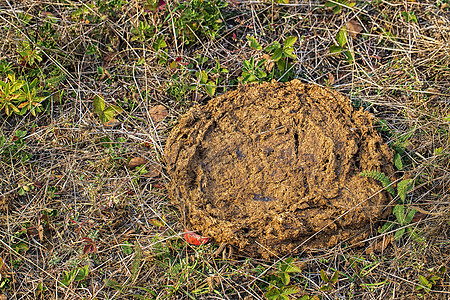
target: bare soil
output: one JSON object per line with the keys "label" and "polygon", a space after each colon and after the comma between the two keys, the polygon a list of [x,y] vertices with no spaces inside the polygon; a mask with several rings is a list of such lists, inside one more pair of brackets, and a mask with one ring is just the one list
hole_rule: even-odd
{"label": "bare soil", "polygon": [[228,243],[253,256],[271,257],[307,249],[331,247],[342,241],[353,243],[366,237],[369,226],[390,212],[385,208],[391,198],[375,180],[360,177],[359,172],[367,170],[376,170],[392,176],[393,171],[391,151],[374,127],[374,120],[367,112],[353,109],[350,100],[337,92],[314,85],[305,85],[296,80],[286,83],[271,83],[246,85],[213,99],[205,105],[194,107],[182,117],[170,134],[165,149],[165,155],[171,180],[169,190],[171,198],[185,214],[189,229],[199,231],[202,235],[212,237],[219,243]]}

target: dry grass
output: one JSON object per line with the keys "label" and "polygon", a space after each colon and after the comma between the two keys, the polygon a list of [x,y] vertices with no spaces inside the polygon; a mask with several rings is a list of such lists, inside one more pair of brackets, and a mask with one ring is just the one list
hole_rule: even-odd
{"label": "dry grass", "polygon": [[[386,122],[385,139],[392,144],[399,141],[407,171],[396,174],[417,180],[405,203],[419,211],[408,227],[419,232],[420,241],[406,234],[386,247],[376,248],[376,244],[390,239],[401,227],[397,226],[390,232],[379,234],[374,227],[369,239],[354,248],[344,244],[332,249],[297,255],[295,263],[304,270],[291,275],[291,284],[301,288],[295,297],[310,296],[314,299],[446,299],[450,297],[449,263],[450,121],[450,14],[447,1],[387,1],[359,2],[353,8],[343,7],[339,15],[320,7],[326,1],[310,2],[291,1],[288,5],[256,1],[232,1],[220,11],[219,23],[212,22],[208,28],[180,22],[187,11],[181,8],[182,1],[169,1],[159,12],[148,11],[150,1],[14,1],[0,2],[0,61],[8,63],[17,76],[40,79],[46,111],[34,117],[29,113],[24,116],[0,114],[0,133],[6,140],[0,151],[0,299],[83,299],[263,299],[279,261],[262,261],[234,253],[231,257],[213,257],[218,245],[193,246],[184,242],[182,216],[170,203],[164,188],[169,179],[164,173],[163,147],[167,133],[181,114],[193,105],[207,101],[209,96],[194,72],[206,69],[220,94],[238,85],[244,59],[263,57],[264,51],[250,48],[245,37],[254,36],[264,46],[292,35],[299,38],[294,46],[297,57],[289,73],[274,76],[283,80],[298,78],[305,82],[327,85],[349,96],[356,106],[362,106]],[[361,32],[345,45],[356,58],[348,63],[343,54],[331,55],[328,48],[336,43],[336,35],[351,19],[361,25]],[[93,111],[94,95],[101,95],[108,104],[116,104],[124,109],[113,126],[105,126]],[[23,40],[39,53],[43,60],[27,65],[19,54],[24,48]],[[320,275],[321,269],[330,276],[338,269],[339,278],[329,291],[320,290],[325,284]],[[128,159],[139,156],[147,159],[146,173],[127,167]],[[438,276],[429,291],[417,290],[422,275],[430,282],[433,275]],[[164,105],[170,114],[161,121],[155,114],[156,105]],[[27,131],[22,144],[13,147],[16,130]],[[64,285],[64,278],[71,270],[80,276]],[[19,189],[25,185],[35,187],[21,196]],[[158,49],[154,44],[163,38],[168,46]],[[213,72],[216,62],[229,72]],[[405,13],[413,13],[417,20],[406,21]],[[86,277],[80,275],[84,266],[90,268]],[[199,7],[206,7],[209,1],[199,2]],[[144,31],[145,22],[154,28]]]}

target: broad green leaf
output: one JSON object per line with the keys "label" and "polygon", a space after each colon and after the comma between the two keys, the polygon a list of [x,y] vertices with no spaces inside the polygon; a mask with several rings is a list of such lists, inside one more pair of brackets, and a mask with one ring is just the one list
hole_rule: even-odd
{"label": "broad green leaf", "polygon": [[278,298],[280,300],[289,300],[289,297],[283,294],[280,294]]}
{"label": "broad green leaf", "polygon": [[265,297],[269,300],[277,300],[280,294],[280,292],[278,288],[274,287],[272,287],[265,293]]}
{"label": "broad green leaf", "polygon": [[285,270],[285,272],[290,273],[300,273],[301,271],[301,270],[298,266],[291,264],[287,265],[287,266]]}
{"label": "broad green leaf", "polygon": [[321,269],[320,272],[320,276],[323,281],[327,283],[329,282],[329,281],[328,277],[323,269]]}
{"label": "broad green leaf", "polygon": [[351,52],[352,51],[346,50],[348,51],[344,51],[344,53],[346,61],[351,62],[353,61],[353,56]]}
{"label": "broad green leaf", "polygon": [[405,232],[405,228],[400,228],[402,229],[397,230],[394,236],[394,240],[397,240],[403,236]]}
{"label": "broad green leaf", "polygon": [[139,243],[137,242],[135,242],[135,248],[134,246],[135,256],[132,263],[131,269],[132,277],[134,278],[137,276],[141,266],[142,256],[142,249]]}
{"label": "broad green leaf", "polygon": [[247,36],[248,41],[248,45],[253,49],[256,50],[262,50],[262,47],[258,42],[255,37],[251,36]]}
{"label": "broad green leaf", "polygon": [[395,224],[389,221],[385,223],[378,231],[380,233],[384,233],[390,230],[394,227]]}
{"label": "broad green leaf", "polygon": [[255,76],[251,74],[252,75],[250,75],[245,78],[244,77],[244,81],[249,82],[254,82],[259,80],[255,77],[257,76]]}
{"label": "broad green leaf", "polygon": [[284,41],[284,45],[283,48],[286,49],[293,46],[297,40],[297,37],[293,36],[291,36],[287,37]]}
{"label": "broad green leaf", "polygon": [[208,74],[203,70],[199,72],[197,72],[197,78],[200,82],[202,84],[206,84],[208,79]]}
{"label": "broad green leaf", "polygon": [[413,179],[404,179],[397,184],[397,191],[400,198],[402,202],[404,202],[406,198],[406,195],[412,188]]}
{"label": "broad green leaf", "polygon": [[89,271],[89,267],[90,266],[86,265],[82,268],[78,268],[78,272],[74,279],[76,281],[81,281],[85,279],[88,275]]}
{"label": "broad green leaf", "polygon": [[101,96],[97,95],[95,95],[93,103],[94,109],[94,113],[99,114],[105,109],[105,104],[104,100]]}
{"label": "broad green leaf", "polygon": [[335,7],[337,4],[338,6],[338,4],[331,1],[327,1],[324,5],[326,7]]}
{"label": "broad green leaf", "polygon": [[333,53],[338,53],[342,52],[343,49],[339,46],[335,45],[331,45],[333,46],[330,46],[329,51],[330,49],[330,53],[335,54]]}
{"label": "broad green leaf", "polygon": [[417,211],[414,209],[410,209],[407,214],[404,221],[404,225],[406,225],[410,224],[415,215]]}
{"label": "broad green leaf", "polygon": [[282,60],[278,60],[277,63],[276,61],[278,69],[283,72],[285,71],[286,67],[286,61],[284,59],[280,59]]}
{"label": "broad green leaf", "polygon": [[438,147],[440,148],[435,148],[434,153],[434,155],[438,155],[442,153],[443,151],[443,147]]}
{"label": "broad green leaf", "polygon": [[281,48],[281,44],[277,41],[274,42],[269,45],[264,49],[266,53],[272,54],[276,49]]}
{"label": "broad green leaf", "polygon": [[281,272],[279,275],[283,284],[286,285],[288,285],[290,282],[290,277],[288,273],[286,272]]}
{"label": "broad green leaf", "polygon": [[325,285],[319,288],[321,289],[318,290],[323,291],[330,291],[331,290],[331,286],[328,284]]}
{"label": "broad green leaf", "polygon": [[133,253],[132,244],[128,242],[124,242],[124,243],[122,246],[121,244],[122,250],[123,251],[125,255],[129,255]]}
{"label": "broad green leaf", "polygon": [[114,105],[108,107],[104,110],[103,114],[100,114],[100,118],[101,118],[103,123],[107,122],[114,118],[114,116],[120,113],[121,112],[121,108],[116,106],[112,106]]}
{"label": "broad green leaf", "polygon": [[335,14],[339,14],[341,12],[342,8],[340,5],[336,5],[333,9],[333,13]]}
{"label": "broad green leaf", "polygon": [[287,49],[286,49],[283,51],[285,56],[286,56],[290,58],[295,59],[298,57],[294,54],[293,53],[294,48],[293,50],[293,48],[289,48]]}
{"label": "broad green leaf", "polygon": [[395,153],[394,158],[394,163],[395,167],[399,170],[402,170],[403,169],[403,165],[402,161],[401,156],[399,153]]}
{"label": "broad green leaf", "polygon": [[330,282],[333,284],[337,284],[336,283],[338,280],[339,275],[339,271],[335,271],[331,279],[330,278]]}
{"label": "broad green leaf", "polygon": [[301,290],[296,286],[288,286],[281,289],[281,294],[286,295],[295,294],[293,293],[297,293]]}
{"label": "broad green leaf", "polygon": [[215,93],[216,89],[216,84],[214,82],[210,81],[205,85],[206,90],[208,94],[208,95],[212,97]]}
{"label": "broad green leaf", "polygon": [[347,30],[345,24],[339,31],[336,37],[336,39],[338,43],[341,47],[342,48],[346,45],[348,40],[347,39]]}
{"label": "broad green leaf", "polygon": [[272,60],[277,61],[278,61],[282,58],[283,50],[281,48],[277,48],[279,49],[276,49],[272,57]]}
{"label": "broad green leaf", "polygon": [[393,213],[396,217],[398,222],[402,225],[405,217],[405,207],[402,205],[397,204],[393,209]]}
{"label": "broad green leaf", "polygon": [[251,70],[252,68],[250,62],[251,61],[245,60],[243,62],[244,69],[245,67],[247,70]]}
{"label": "broad green leaf", "polygon": [[427,289],[427,290],[431,289],[432,285],[424,276],[420,275],[419,276],[419,280],[421,285],[425,286]]}

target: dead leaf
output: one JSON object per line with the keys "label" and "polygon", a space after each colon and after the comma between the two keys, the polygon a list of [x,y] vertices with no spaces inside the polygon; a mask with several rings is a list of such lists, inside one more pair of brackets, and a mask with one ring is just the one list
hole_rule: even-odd
{"label": "dead leaf", "polygon": [[0,300],[7,300],[7,299],[6,295],[2,294],[0,296]]}
{"label": "dead leaf", "polygon": [[382,253],[386,248],[394,239],[393,235],[387,235],[389,236],[384,236],[381,241],[377,242],[373,244],[365,251],[366,253],[367,254]]}
{"label": "dead leaf", "polygon": [[147,159],[140,157],[134,157],[133,159],[132,157],[128,163],[128,168],[132,169],[136,167],[141,166],[147,163]]}
{"label": "dead leaf", "polygon": [[428,216],[425,214],[420,212],[416,212],[416,213],[411,221],[411,223],[415,223],[420,221],[426,218]]}
{"label": "dead leaf", "polygon": [[189,231],[186,229],[185,228],[183,236],[186,241],[191,244],[199,246],[200,245],[206,244],[210,239],[211,238],[205,237],[203,237],[197,234],[192,231]]}
{"label": "dead leaf", "polygon": [[206,279],[208,286],[209,292],[213,292],[214,290],[215,277],[213,275],[211,276],[210,276],[207,278]]}
{"label": "dead leaf", "polygon": [[271,58],[271,56],[267,54],[263,54],[262,57],[262,58],[267,60],[266,61],[264,64],[266,71],[270,73],[272,70],[274,66],[274,62]]}
{"label": "dead leaf", "polygon": [[168,115],[168,111],[165,106],[161,105],[157,105],[155,106],[154,106],[149,109],[149,113],[154,123],[158,123],[165,119]]}
{"label": "dead leaf", "polygon": [[329,79],[328,77],[328,83],[329,85],[333,85],[335,82],[335,78],[334,76],[331,72],[329,73],[328,74]]}
{"label": "dead leaf", "polygon": [[148,168],[148,172],[143,176],[147,177],[154,178],[159,176],[161,172],[162,168],[161,165],[154,163],[155,164],[151,164]]}
{"label": "dead leaf", "polygon": [[347,24],[347,29],[348,33],[353,37],[351,38],[356,38],[357,35],[361,32],[363,28],[362,27],[358,22],[354,20],[350,20]]}
{"label": "dead leaf", "polygon": [[37,229],[39,238],[41,242],[43,241],[44,237],[44,229],[42,225],[38,225]]}
{"label": "dead leaf", "polygon": [[113,128],[119,125],[121,125],[121,122],[116,119],[114,119],[114,118],[110,120],[104,123],[103,122],[103,126],[107,127],[108,128]]}

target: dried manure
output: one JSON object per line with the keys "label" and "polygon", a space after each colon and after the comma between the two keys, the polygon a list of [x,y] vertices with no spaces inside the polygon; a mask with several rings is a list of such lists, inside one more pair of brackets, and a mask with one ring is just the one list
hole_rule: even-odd
{"label": "dried manure", "polygon": [[172,201],[179,205],[185,216],[188,228],[215,239],[217,243],[226,242],[251,255],[267,257],[286,254],[292,251],[333,246],[342,241],[353,243],[367,236],[368,227],[385,215],[389,196],[374,180],[360,177],[359,173],[364,170],[376,170],[389,175],[393,173],[391,151],[374,128],[373,120],[367,112],[353,109],[349,99],[331,90],[293,80],[288,83],[271,83],[241,86],[236,90],[213,99],[205,105],[194,107],[181,118],[170,134],[165,147],[165,155],[171,180],[169,190]]}

